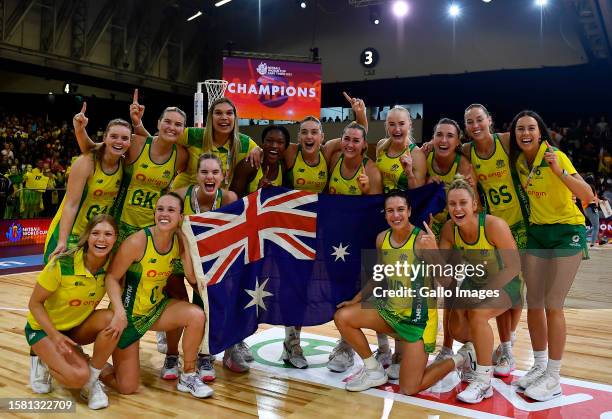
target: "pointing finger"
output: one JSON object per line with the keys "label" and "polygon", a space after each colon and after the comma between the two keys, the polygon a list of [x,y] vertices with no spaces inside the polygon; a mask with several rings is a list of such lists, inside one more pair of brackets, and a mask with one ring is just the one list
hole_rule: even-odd
{"label": "pointing finger", "polygon": [[138,88],[134,89],[133,98],[133,103],[136,104],[138,103],[138,89],[136,89]]}
{"label": "pointing finger", "polygon": [[351,103],[352,103],[353,99],[344,91],[343,90],[343,95],[348,102]]}
{"label": "pointing finger", "polygon": [[86,111],[87,106],[87,102],[84,101],[82,105],[82,108],[80,112],[81,113],[84,115]]}
{"label": "pointing finger", "polygon": [[429,226],[424,220],[423,223],[423,224],[428,235],[432,236],[436,236],[435,235]]}

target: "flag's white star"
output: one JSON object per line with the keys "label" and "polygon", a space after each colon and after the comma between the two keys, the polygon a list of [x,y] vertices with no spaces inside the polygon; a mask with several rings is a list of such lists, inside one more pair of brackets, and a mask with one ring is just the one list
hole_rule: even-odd
{"label": "flag's white star", "polygon": [[345,262],[345,256],[350,255],[350,254],[347,250],[349,245],[343,246],[344,245],[340,242],[338,247],[332,245],[334,252],[331,253],[332,256],[336,256],[334,261],[338,261],[340,259]]}
{"label": "flag's white star", "polygon": [[258,317],[258,312],[259,306],[265,310],[267,309],[263,300],[266,297],[272,296],[273,294],[264,290],[270,278],[265,279],[265,280],[260,286],[257,277],[256,279],[256,284],[254,290],[245,289],[244,291],[248,293],[253,299],[244,307],[245,309],[252,306],[256,306],[256,314]]}

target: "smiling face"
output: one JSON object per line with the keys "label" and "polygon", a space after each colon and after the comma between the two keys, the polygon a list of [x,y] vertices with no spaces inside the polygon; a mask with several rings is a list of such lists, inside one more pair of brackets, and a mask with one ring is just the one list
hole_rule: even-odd
{"label": "smiling face", "polygon": [[409,135],[411,128],[411,119],[409,114],[407,111],[399,109],[393,109],[388,112],[385,126],[388,136],[391,140],[403,143]]}
{"label": "smiling face", "polygon": [[282,131],[277,129],[273,129],[268,131],[263,139],[263,144],[264,160],[269,164],[276,164],[279,160],[285,150],[286,139]]}
{"label": "smiling face", "polygon": [[516,124],[515,133],[517,145],[522,151],[528,153],[538,149],[540,144],[541,134],[537,121],[532,116],[524,116],[519,118]]}
{"label": "smiling face", "polygon": [[114,125],[109,127],[103,140],[105,144],[105,152],[115,156],[119,157],[125,154],[130,146],[131,138],[131,132],[129,128],[121,125]]}
{"label": "smiling face", "polygon": [[87,240],[88,248],[87,252],[94,256],[102,258],[105,257],[110,253],[117,238],[116,232],[113,226],[108,221],[101,221],[92,228]]}
{"label": "smiling face", "polygon": [[223,102],[216,105],[213,110],[212,113],[213,131],[220,134],[227,135],[231,134],[233,132],[235,121],[235,112],[233,107],[229,103]]}
{"label": "smiling face", "polygon": [[182,218],[181,203],[177,197],[170,195],[165,195],[160,197],[156,204],[155,213],[155,218],[156,226],[159,230],[166,231],[172,231],[177,229]]}
{"label": "smiling face", "polygon": [[476,106],[469,109],[465,114],[465,126],[466,132],[473,140],[481,140],[487,137],[490,133],[492,122],[492,120],[482,107]]}
{"label": "smiling face", "polygon": [[385,219],[392,230],[399,230],[405,228],[409,222],[409,218],[411,214],[411,210],[405,198],[397,196],[389,197],[385,202]]}
{"label": "smiling face", "polygon": [[323,133],[319,124],[314,121],[306,121],[301,124],[299,134],[299,142],[302,148],[303,152],[310,154],[317,152],[319,149],[323,139]]}
{"label": "smiling face", "polygon": [[447,204],[449,213],[451,218],[456,225],[460,226],[466,223],[466,220],[477,212],[477,206],[476,202],[467,189],[453,189],[449,191],[447,198]]}
{"label": "smiling face", "polygon": [[360,129],[354,128],[347,128],[344,132],[341,142],[341,146],[344,154],[346,158],[352,158],[361,156],[365,150],[367,146],[363,133]]}
{"label": "smiling face", "polygon": [[185,118],[179,112],[173,111],[166,111],[158,122],[159,137],[164,140],[175,144],[178,139],[183,133],[185,126]]}
{"label": "smiling face", "polygon": [[218,161],[210,158],[201,160],[196,177],[198,184],[205,195],[215,195],[223,180],[223,173]]}
{"label": "smiling face", "polygon": [[451,124],[438,124],[434,132],[433,144],[436,154],[442,156],[447,156],[455,153],[460,141],[458,135],[457,128]]}

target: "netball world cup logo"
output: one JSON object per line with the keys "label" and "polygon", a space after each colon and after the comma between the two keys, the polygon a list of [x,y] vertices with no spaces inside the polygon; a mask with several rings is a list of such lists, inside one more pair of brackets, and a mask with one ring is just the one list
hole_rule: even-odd
{"label": "netball world cup logo", "polygon": [[23,234],[23,229],[22,225],[16,222],[13,222],[9,227],[7,233],[6,231],[6,236],[9,241],[12,242],[16,242],[20,240],[22,238]]}

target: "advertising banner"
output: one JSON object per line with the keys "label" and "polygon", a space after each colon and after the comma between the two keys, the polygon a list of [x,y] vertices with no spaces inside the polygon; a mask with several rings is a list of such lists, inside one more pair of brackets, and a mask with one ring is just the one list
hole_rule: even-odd
{"label": "advertising banner", "polygon": [[51,218],[37,218],[33,219],[24,219],[0,220],[0,247],[16,246],[36,244],[44,244],[49,227],[52,220]]}
{"label": "advertising banner", "polygon": [[309,115],[319,117],[321,104],[321,64],[313,63],[268,60],[264,59],[224,57],[223,62],[223,79],[229,82],[224,96],[235,102],[240,118],[276,120],[291,120],[298,121]]}

